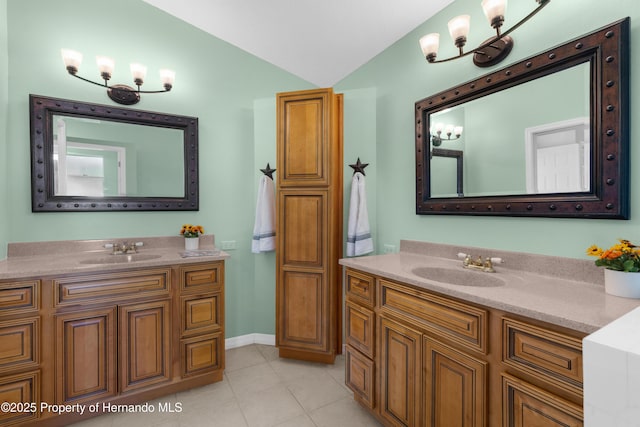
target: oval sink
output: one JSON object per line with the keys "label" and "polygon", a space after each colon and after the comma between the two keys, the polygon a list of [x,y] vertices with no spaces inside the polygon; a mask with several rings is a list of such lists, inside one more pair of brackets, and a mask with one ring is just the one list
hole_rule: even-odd
{"label": "oval sink", "polygon": [[155,254],[124,254],[120,255],[114,255],[102,256],[97,258],[93,258],[80,261],[81,264],[115,264],[128,263],[151,260],[156,259],[161,257],[161,255]]}
{"label": "oval sink", "polygon": [[425,279],[453,285],[477,287],[491,287],[504,286],[505,282],[500,278],[495,276],[494,273],[487,273],[476,271],[472,271],[464,269],[456,269],[437,267],[420,267],[412,270],[413,274]]}

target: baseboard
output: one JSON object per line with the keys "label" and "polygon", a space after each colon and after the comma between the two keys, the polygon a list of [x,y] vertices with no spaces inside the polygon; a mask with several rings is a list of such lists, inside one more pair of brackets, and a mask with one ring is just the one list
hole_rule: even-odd
{"label": "baseboard", "polygon": [[255,344],[269,345],[274,346],[275,344],[275,335],[254,333],[245,335],[233,337],[225,339],[225,349],[230,349]]}

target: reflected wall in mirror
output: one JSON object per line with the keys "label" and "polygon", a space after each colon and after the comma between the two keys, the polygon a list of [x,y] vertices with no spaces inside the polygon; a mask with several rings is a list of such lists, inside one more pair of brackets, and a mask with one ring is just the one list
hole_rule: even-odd
{"label": "reflected wall in mirror", "polygon": [[[454,214],[602,218],[628,218],[628,42],[629,22],[628,18],[604,28],[493,73],[416,102],[416,210],[418,214]],[[442,183],[443,178],[457,179],[455,174],[443,174],[441,160],[435,160],[433,152],[440,149],[458,150],[464,153],[463,180],[464,193],[452,194],[451,188],[457,183]],[[435,125],[462,126],[464,131],[459,138],[444,139],[439,147],[432,143]]]}
{"label": "reflected wall in mirror", "polygon": [[198,118],[179,116],[50,98],[31,95],[32,211],[108,211],[131,210],[198,210]]}

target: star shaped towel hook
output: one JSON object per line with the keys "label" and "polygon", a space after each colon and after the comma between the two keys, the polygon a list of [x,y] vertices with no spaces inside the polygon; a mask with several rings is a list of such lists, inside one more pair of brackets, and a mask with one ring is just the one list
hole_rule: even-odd
{"label": "star shaped towel hook", "polygon": [[365,175],[364,169],[370,164],[366,163],[361,163],[359,156],[355,164],[348,165],[354,169],[354,174],[357,172],[359,172]]}
{"label": "star shaped towel hook", "polygon": [[263,174],[267,176],[273,180],[273,173],[277,170],[275,169],[271,169],[269,163],[267,163],[267,165],[265,169],[261,169],[261,172],[263,172]]}

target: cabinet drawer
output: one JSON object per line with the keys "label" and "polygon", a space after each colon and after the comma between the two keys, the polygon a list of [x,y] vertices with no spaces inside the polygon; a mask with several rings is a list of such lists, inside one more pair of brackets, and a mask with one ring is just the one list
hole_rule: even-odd
{"label": "cabinet drawer", "polygon": [[205,265],[189,266],[180,268],[180,288],[183,293],[198,292],[208,292],[220,290],[223,280],[224,269],[222,263],[210,263]]}
{"label": "cabinet drawer", "polygon": [[222,314],[221,310],[222,304],[221,299],[222,297],[221,293],[217,293],[209,296],[181,297],[182,314],[181,317],[183,319],[182,330],[182,335],[189,334],[206,332],[208,330],[220,329],[222,324],[221,319]]}
{"label": "cabinet drawer", "polygon": [[354,392],[354,397],[363,404],[370,408],[374,408],[375,404],[374,397],[374,362],[361,354],[347,344],[345,358],[346,367],[345,378],[346,385]]}
{"label": "cabinet drawer", "polygon": [[503,426],[510,427],[543,426],[554,427],[583,427],[583,408],[567,401],[514,377],[502,374],[503,396],[502,402],[503,412]]}
{"label": "cabinet drawer", "polygon": [[0,322],[0,343],[2,343],[0,350],[0,372],[8,371],[12,371],[33,365],[38,365],[39,361],[39,317]]}
{"label": "cabinet drawer", "polygon": [[579,394],[582,394],[583,369],[582,348],[580,339],[539,327],[527,324],[508,318],[503,318],[503,361],[508,365],[536,376],[541,376],[549,382],[556,384],[565,384]]}
{"label": "cabinet drawer", "polygon": [[22,312],[27,312],[31,310],[37,310],[39,307],[39,294],[40,280],[33,280],[35,281],[13,282],[0,284],[0,315],[11,314]]}
{"label": "cabinet drawer", "polygon": [[346,338],[346,343],[357,349],[370,358],[374,358],[374,352],[375,344],[374,340],[375,332],[375,317],[374,312],[347,301],[345,305],[345,316]]}
{"label": "cabinet drawer", "polygon": [[400,316],[434,334],[441,338],[447,338],[454,342],[469,348],[487,354],[487,333],[488,311],[450,299],[427,293],[384,280],[380,280],[380,293],[379,300],[381,309]]}
{"label": "cabinet drawer", "polygon": [[0,378],[0,402],[18,403],[27,404],[35,404],[35,411],[30,411],[22,412],[0,411],[0,425],[5,426],[22,425],[39,417],[40,395],[40,375],[39,371],[34,371]]}
{"label": "cabinet drawer", "polygon": [[223,369],[224,365],[224,340],[221,333],[207,335],[181,340],[182,347],[183,377],[201,374],[218,369]]}
{"label": "cabinet drawer", "polygon": [[373,277],[348,269],[346,273],[346,293],[347,297],[365,304],[371,308],[375,305],[374,279]]}
{"label": "cabinet drawer", "polygon": [[159,296],[168,296],[170,291],[170,283],[171,271],[168,267],[155,269],[120,272],[113,272],[101,274],[86,274],[59,278],[52,280],[55,292],[55,306],[77,305],[83,303],[87,303],[128,300],[132,298]]}

